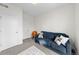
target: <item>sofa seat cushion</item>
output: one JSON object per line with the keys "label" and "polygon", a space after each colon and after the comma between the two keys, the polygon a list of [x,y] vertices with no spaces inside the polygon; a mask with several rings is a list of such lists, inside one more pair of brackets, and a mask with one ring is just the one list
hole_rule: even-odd
{"label": "sofa seat cushion", "polygon": [[47,45],[46,41],[41,39],[40,41],[39,39],[39,44],[42,45]]}
{"label": "sofa seat cushion", "polygon": [[36,41],[40,44],[41,44],[45,43],[45,39],[41,38],[35,38]]}
{"label": "sofa seat cushion", "polygon": [[57,50],[65,54],[66,54],[66,48],[62,45],[58,45],[54,42],[52,42],[51,45],[52,48]]}
{"label": "sofa seat cushion", "polygon": [[44,45],[50,46],[51,42],[49,39],[40,38],[36,38],[38,39],[36,40],[39,44]]}

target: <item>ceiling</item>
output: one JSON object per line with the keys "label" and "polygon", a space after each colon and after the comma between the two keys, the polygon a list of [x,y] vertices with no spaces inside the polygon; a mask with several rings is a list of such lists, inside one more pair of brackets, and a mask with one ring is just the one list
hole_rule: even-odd
{"label": "ceiling", "polygon": [[52,10],[55,8],[65,5],[69,4],[67,3],[40,3],[36,4],[28,3],[14,3],[11,5],[13,5],[23,8],[24,12],[25,12],[30,15],[35,16],[37,16],[43,14]]}

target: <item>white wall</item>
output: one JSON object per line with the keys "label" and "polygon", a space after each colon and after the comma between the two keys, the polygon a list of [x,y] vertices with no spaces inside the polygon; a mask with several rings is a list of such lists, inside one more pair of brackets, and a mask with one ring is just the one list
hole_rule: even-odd
{"label": "white wall", "polygon": [[79,53],[79,4],[76,4],[75,7],[75,19],[76,23],[75,21],[76,31],[75,30],[76,33],[76,41],[75,42],[77,49],[78,55]]}
{"label": "white wall", "polygon": [[49,12],[43,15],[41,15],[35,18],[36,30],[41,31],[41,30],[44,31],[59,32],[61,32],[62,34],[62,32],[67,34],[71,36],[70,37],[74,42],[75,38],[75,33],[74,29],[75,31],[74,25],[75,27],[74,23],[75,19],[74,21],[74,6],[71,4],[69,5],[58,7],[53,10],[52,10]]}
{"label": "white wall", "polygon": [[24,12],[23,15],[23,39],[30,38],[31,36],[31,34],[34,28],[34,24],[33,21],[34,23],[33,18],[34,20],[33,16],[29,15],[28,14]]}

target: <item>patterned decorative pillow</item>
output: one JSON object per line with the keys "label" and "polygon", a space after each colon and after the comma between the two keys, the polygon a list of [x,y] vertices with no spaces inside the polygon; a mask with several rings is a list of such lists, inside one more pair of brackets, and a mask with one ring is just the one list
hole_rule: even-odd
{"label": "patterned decorative pillow", "polygon": [[62,39],[61,42],[64,46],[65,46],[65,45],[69,39],[70,38],[65,37],[61,35],[60,38]]}
{"label": "patterned decorative pillow", "polygon": [[61,38],[57,36],[54,41],[58,44],[56,45],[61,45],[61,41],[62,39]]}

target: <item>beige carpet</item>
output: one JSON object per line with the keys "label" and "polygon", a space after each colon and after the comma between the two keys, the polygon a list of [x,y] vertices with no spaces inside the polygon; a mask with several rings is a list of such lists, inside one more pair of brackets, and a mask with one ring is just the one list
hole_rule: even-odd
{"label": "beige carpet", "polygon": [[34,45],[32,46],[18,54],[19,55],[44,55],[46,54],[35,46]]}

